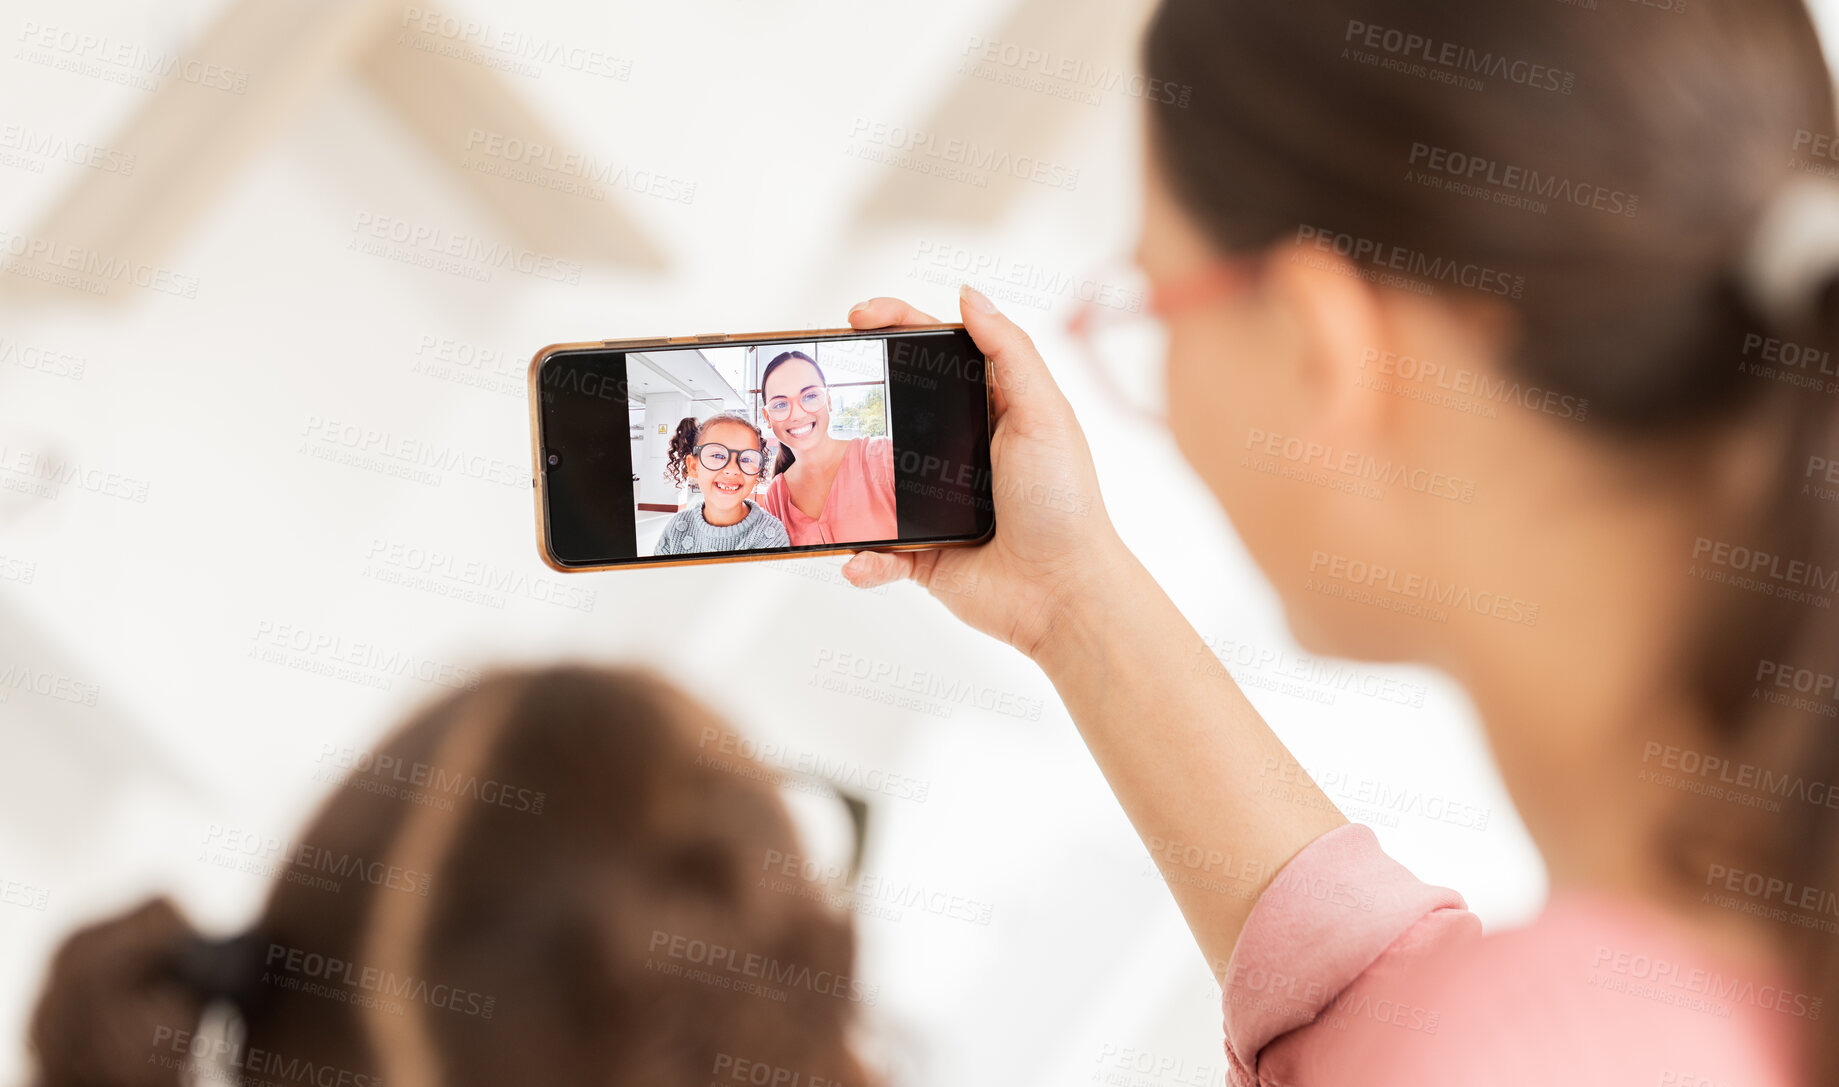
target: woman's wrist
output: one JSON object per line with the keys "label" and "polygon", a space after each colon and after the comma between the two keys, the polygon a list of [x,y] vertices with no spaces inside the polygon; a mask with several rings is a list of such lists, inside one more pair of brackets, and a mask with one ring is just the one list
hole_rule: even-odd
{"label": "woman's wrist", "polygon": [[1079,572],[1060,580],[1043,609],[1044,627],[1036,643],[1026,652],[1050,679],[1056,679],[1063,671],[1087,665],[1108,622],[1143,599],[1141,581],[1148,581],[1151,593],[1160,591],[1149,574],[1120,538],[1113,535],[1093,548],[1092,552],[1081,564]]}

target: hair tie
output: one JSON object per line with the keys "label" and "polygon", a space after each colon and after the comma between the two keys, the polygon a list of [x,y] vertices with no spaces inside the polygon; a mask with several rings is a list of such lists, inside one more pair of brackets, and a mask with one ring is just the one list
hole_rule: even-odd
{"label": "hair tie", "polygon": [[262,991],[261,982],[263,940],[254,933],[245,933],[219,940],[196,935],[181,946],[175,971],[179,980],[205,1001],[228,1000],[245,1013],[254,1007]]}
{"label": "hair tie", "polygon": [[1753,230],[1740,269],[1746,294],[1763,315],[1785,328],[1802,328],[1813,322],[1824,290],[1839,276],[1839,184],[1816,177],[1794,177],[1776,192]]}

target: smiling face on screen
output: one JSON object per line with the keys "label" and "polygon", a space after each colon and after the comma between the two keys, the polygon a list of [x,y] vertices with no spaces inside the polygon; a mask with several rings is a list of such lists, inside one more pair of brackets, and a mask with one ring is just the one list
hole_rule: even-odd
{"label": "smiling face on screen", "polygon": [[686,459],[691,475],[702,492],[704,510],[711,523],[730,522],[737,519],[760,476],[744,473],[741,464],[741,453],[746,452],[762,453],[758,437],[749,426],[733,421],[718,421],[706,427],[700,438],[704,448],[714,442],[730,449],[730,454],[718,469],[711,464],[717,457],[692,455]]}
{"label": "smiling face on screen", "polygon": [[[792,358],[773,368],[764,383],[762,391],[768,422],[779,441],[797,453],[803,453],[828,440],[831,410],[830,399],[823,378],[814,364],[801,358]],[[776,413],[781,407],[785,413],[781,416]]]}

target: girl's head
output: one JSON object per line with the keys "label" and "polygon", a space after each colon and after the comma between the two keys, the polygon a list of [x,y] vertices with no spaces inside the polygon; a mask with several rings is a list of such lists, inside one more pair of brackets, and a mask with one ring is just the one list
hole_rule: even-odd
{"label": "girl's head", "polygon": [[830,401],[824,376],[814,359],[800,351],[787,351],[774,358],[762,371],[761,384],[765,415],[782,448],[774,472],[782,472],[795,461],[795,451],[810,450],[829,437]]}
{"label": "girl's head", "polygon": [[[797,853],[797,836],[779,796],[733,749],[728,724],[674,688],[643,673],[579,668],[497,674],[422,711],[369,754],[282,859],[284,874],[251,932],[229,944],[202,940],[170,904],[160,900],[74,935],[56,955],[30,1029],[44,1087],[176,1087],[207,1001],[230,1000],[247,1031],[226,1056],[246,1082],[291,1079],[300,1068],[353,1087],[415,1083],[704,1085],[724,1053],[855,1085],[865,1080],[844,1039],[851,1022],[853,942],[848,918],[800,895],[772,889],[756,877],[768,858]],[[776,975],[839,978],[837,988],[783,984],[769,997],[695,980],[699,964],[724,956],[770,964]]]}
{"label": "girl's head", "polygon": [[[1308,4],[1164,0],[1145,43],[1148,75],[1184,92],[1181,107],[1150,106],[1145,219],[1139,259],[1169,302],[1168,401],[1177,441],[1223,504],[1310,648],[1354,656],[1431,661],[1478,689],[1542,677],[1528,698],[1565,706],[1652,689],[1595,717],[1552,713],[1536,728],[1491,728],[1493,746],[1534,837],[1604,804],[1671,805],[1632,784],[1635,770],[1567,752],[1641,752],[1641,738],[1596,727],[1611,715],[1651,737],[1682,727],[1695,745],[1810,780],[1839,781],[1839,734],[1830,721],[1753,702],[1759,661],[1816,662],[1839,658],[1839,610],[1712,583],[1721,546],[1839,569],[1839,505],[1799,494],[1809,466],[1839,447],[1839,394],[1809,386],[1793,360],[1833,349],[1839,324],[1830,253],[1786,293],[1753,269],[1781,255],[1756,248],[1787,194],[1818,184],[1809,145],[1835,135],[1832,82],[1802,0],[1690,5],[1476,3],[1471,0],[1331,0]],[[1813,805],[1748,826],[1725,804],[1690,809],[1744,833],[1722,856],[1816,886],[1839,882],[1839,823]],[[1815,991],[1839,996],[1839,945],[1822,932],[1804,959]],[[1581,662],[1566,654],[1601,638],[1626,652]]]}
{"label": "girl's head", "polygon": [[765,438],[756,425],[739,415],[723,413],[699,422],[693,417],[684,417],[670,442],[666,473],[679,486],[687,480],[702,492],[704,506],[714,510],[730,510],[739,507],[752,493],[764,470]]}

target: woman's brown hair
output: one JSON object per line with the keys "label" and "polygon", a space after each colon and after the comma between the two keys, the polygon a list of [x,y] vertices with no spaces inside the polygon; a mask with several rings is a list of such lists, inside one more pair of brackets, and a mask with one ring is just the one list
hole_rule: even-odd
{"label": "woman's brown hair", "polygon": [[247,1032],[224,1056],[239,1081],[373,1087],[427,1084],[633,1084],[702,1087],[742,1061],[857,1086],[867,1079],[845,1041],[855,1007],[874,993],[853,977],[853,931],[846,917],[760,877],[769,857],[797,854],[795,830],[766,773],[726,752],[729,724],[667,684],[641,673],[582,668],[499,673],[424,710],[361,758],[297,844],[266,908],[250,932],[232,942],[202,940],[168,902],[156,901],[74,935],[57,954],[30,1028],[42,1087],[177,1085],[206,1001],[230,1000]]}
{"label": "woman's brown hair", "polygon": [[[1710,479],[1723,434],[1770,434],[1768,491],[1705,513],[1706,535],[1839,573],[1839,505],[1800,494],[1809,458],[1839,455],[1839,387],[1801,382],[1780,345],[1821,353],[1839,347],[1839,311],[1830,270],[1795,306],[1770,305],[1746,271],[1758,229],[1784,191],[1816,184],[1809,143],[1834,137],[1834,90],[1813,23],[1801,0],[1579,5],[1518,0],[1324,0],[1318,3],[1164,0],[1144,44],[1148,75],[1185,93],[1150,108],[1150,152],[1178,200],[1221,252],[1249,255],[1292,240],[1387,256],[1361,271],[1425,273],[1458,296],[1493,296],[1513,314],[1508,378],[1588,405],[1586,425],[1646,450],[1684,493]],[[1772,661],[1839,675],[1839,609],[1692,581],[1693,554],[1668,555],[1701,617],[1680,652],[1679,674],[1705,707],[1707,751],[1818,788],[1839,785],[1839,725],[1823,709],[1759,698],[1759,664]],[[1816,801],[1777,811],[1688,798],[1657,850],[1698,900],[1713,862],[1772,874],[1803,887],[1839,888],[1839,814]],[[1811,993],[1839,1000],[1839,939],[1819,928],[1779,925],[1777,933]],[[1822,1082],[1839,1082],[1839,1033],[1810,1029]],[[1630,738],[1630,764],[1640,765],[1641,739]]]}

